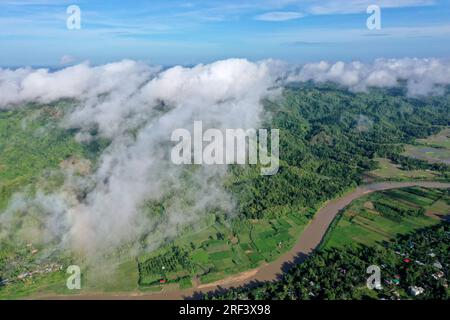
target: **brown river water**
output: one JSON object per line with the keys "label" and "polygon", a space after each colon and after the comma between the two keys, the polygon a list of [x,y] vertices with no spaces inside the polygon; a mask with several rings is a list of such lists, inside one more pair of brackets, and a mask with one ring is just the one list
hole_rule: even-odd
{"label": "brown river water", "polygon": [[191,289],[182,290],[175,288],[168,288],[163,291],[154,293],[131,292],[127,293],[83,293],[78,295],[62,296],[54,296],[34,297],[40,299],[92,299],[96,300],[107,299],[140,299],[169,300],[188,299],[198,293],[202,292],[206,293],[220,288],[224,289],[244,285],[250,285],[260,281],[272,281],[276,279],[293,264],[299,263],[304,259],[319,246],[330,225],[338,213],[353,201],[367,194],[377,191],[402,188],[406,187],[419,186],[431,188],[450,188],[450,183],[430,182],[387,182],[375,183],[361,186],[354,190],[336,199],[326,202],[323,206],[316,214],[312,220],[305,228],[293,248],[273,262],[264,264],[256,269],[244,272],[222,280],[213,283],[201,285],[196,285]]}

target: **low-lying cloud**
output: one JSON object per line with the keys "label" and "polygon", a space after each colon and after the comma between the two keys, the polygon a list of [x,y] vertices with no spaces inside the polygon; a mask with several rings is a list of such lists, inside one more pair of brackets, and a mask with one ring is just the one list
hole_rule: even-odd
{"label": "low-lying cloud", "polygon": [[389,88],[398,86],[405,80],[409,95],[415,96],[441,93],[444,87],[450,84],[450,61],[435,59],[427,59],[405,58],[403,59],[378,59],[372,64],[366,64],[359,62],[349,62],[351,63],[340,62],[332,63],[324,61],[304,65],[294,72],[287,78],[288,82],[293,81],[298,81],[302,82],[311,81],[318,83],[333,82],[348,88],[354,91],[365,91],[369,88]]}
{"label": "low-lying cloud", "polygon": [[305,14],[300,12],[284,11],[278,11],[274,12],[269,12],[259,15],[255,17],[255,20],[264,21],[274,22],[285,21],[293,20],[302,18],[306,15]]}
{"label": "low-lying cloud", "polygon": [[315,1],[311,1],[311,4],[307,10],[308,13],[313,14],[319,15],[330,14],[351,14],[356,13],[365,12],[368,6],[376,4],[383,8],[400,8],[407,7],[428,6],[436,4],[436,0],[380,0],[376,1],[368,0],[348,0],[344,1],[330,0],[320,0],[320,4],[317,0]]}

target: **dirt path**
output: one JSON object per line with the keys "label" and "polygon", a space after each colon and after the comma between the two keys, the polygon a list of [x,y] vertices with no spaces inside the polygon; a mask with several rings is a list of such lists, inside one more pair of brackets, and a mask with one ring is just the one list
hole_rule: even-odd
{"label": "dirt path", "polygon": [[402,188],[406,187],[419,186],[433,188],[450,188],[450,183],[428,182],[383,182],[361,186],[339,198],[327,202],[317,213],[302,233],[294,247],[288,252],[279,257],[276,261],[263,265],[257,269],[244,272],[213,283],[200,285],[192,289],[184,290],[170,290],[154,293],[143,293],[139,292],[111,294],[99,293],[94,293],[66,296],[41,297],[39,298],[58,299],[141,299],[172,300],[189,298],[197,292],[207,292],[219,288],[227,288],[234,287],[246,284],[252,281],[273,281],[282,274],[282,272],[288,269],[290,264],[300,262],[319,246],[329,226],[339,212],[347,206],[353,201],[367,194],[378,191]]}

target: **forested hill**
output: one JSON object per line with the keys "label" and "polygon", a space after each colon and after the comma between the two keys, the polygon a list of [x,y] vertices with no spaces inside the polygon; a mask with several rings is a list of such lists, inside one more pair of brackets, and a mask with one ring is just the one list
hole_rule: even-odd
{"label": "forested hill", "polygon": [[444,179],[450,177],[449,165],[432,164],[402,156],[403,144],[437,133],[444,127],[450,125],[450,93],[441,96],[419,97],[407,97],[402,89],[382,90],[374,90],[364,93],[354,93],[329,84],[319,86],[306,83],[286,88],[280,101],[265,101],[265,106],[271,117],[266,123],[266,127],[280,129],[280,171],[274,176],[260,176],[257,167],[232,167],[233,176],[228,182],[228,187],[238,199],[239,211],[245,216],[255,218],[278,216],[293,210],[300,211],[304,208],[313,208],[323,201],[332,198],[352,186],[362,182],[363,173],[377,168],[375,157],[385,157],[409,170],[418,168],[433,170],[440,173]]}

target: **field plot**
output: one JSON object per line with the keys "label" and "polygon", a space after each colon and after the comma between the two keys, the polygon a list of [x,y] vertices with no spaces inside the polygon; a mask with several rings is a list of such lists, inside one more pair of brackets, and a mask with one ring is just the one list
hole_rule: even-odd
{"label": "field plot", "polygon": [[433,225],[439,223],[440,219],[450,215],[450,198],[448,190],[429,189],[418,187],[385,191],[372,194],[354,201],[344,212],[339,215],[326,236],[323,247],[328,248],[359,244],[372,245],[393,239],[397,234],[405,234],[420,228]]}
{"label": "field plot", "polygon": [[450,164],[450,127],[440,132],[439,134],[431,136],[426,139],[421,139],[417,140],[417,145],[409,145],[405,146],[405,150],[404,155],[423,160],[425,160],[431,163],[441,163]]}
{"label": "field plot", "polygon": [[139,270],[139,285],[150,285],[158,283],[164,283],[182,279],[190,273],[191,263],[188,257],[187,252],[175,246],[155,254],[148,256],[143,256],[138,260]]}
{"label": "field plot", "polygon": [[201,231],[186,235],[176,240],[171,247],[165,247],[149,255],[144,255],[138,258],[139,270],[139,284],[142,288],[157,287],[167,284],[177,283],[180,288],[190,288],[193,282],[200,283],[210,283],[234,274],[258,267],[262,263],[272,261],[281,254],[289,250],[295,242],[296,238],[307,223],[307,218],[300,215],[290,214],[278,219],[244,220],[235,219],[229,224],[215,223]]}
{"label": "field plot", "polygon": [[420,179],[433,179],[439,176],[437,173],[429,170],[412,170],[408,171],[406,170],[402,170],[399,165],[395,164],[388,159],[384,158],[377,158],[375,159],[379,164],[380,168],[372,171],[368,173],[369,176],[376,179],[385,180],[393,179],[394,180]]}
{"label": "field plot", "polygon": [[436,148],[427,146],[417,145],[406,145],[404,155],[406,155],[418,159],[427,161],[431,163],[441,163],[450,164],[450,149],[444,148]]}
{"label": "field plot", "polygon": [[418,139],[417,141],[422,144],[436,147],[440,147],[448,149],[450,149],[450,128],[448,128],[441,131],[441,132],[436,135],[431,136],[426,139]]}

